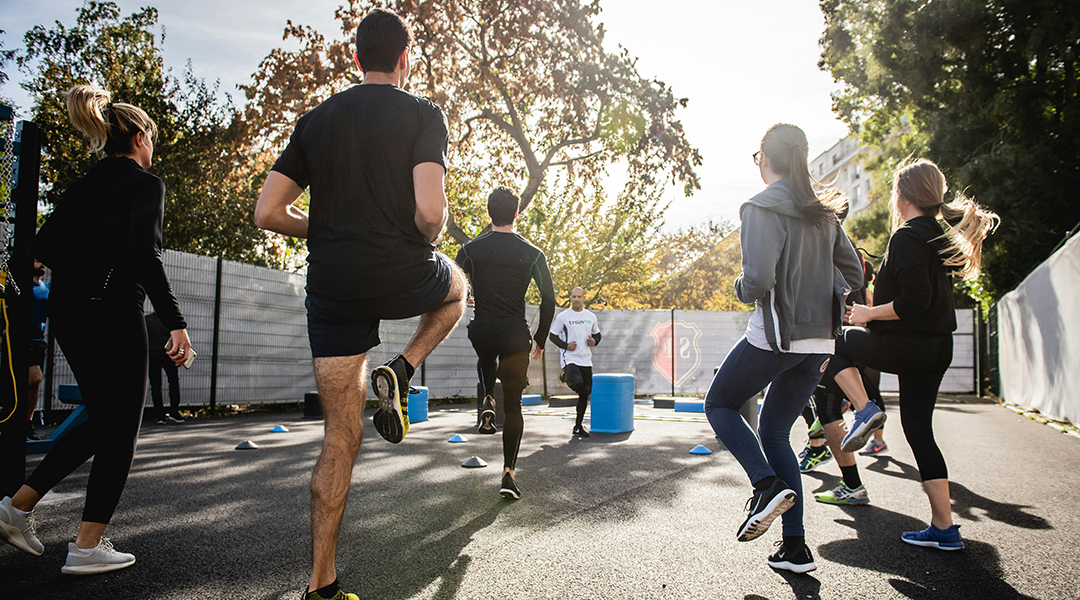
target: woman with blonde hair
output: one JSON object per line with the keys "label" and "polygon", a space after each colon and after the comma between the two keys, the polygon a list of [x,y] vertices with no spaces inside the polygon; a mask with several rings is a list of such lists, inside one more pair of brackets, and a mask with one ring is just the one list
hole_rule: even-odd
{"label": "woman with blonde hair", "polygon": [[[706,395],[705,412],[717,436],[743,467],[754,489],[748,505],[749,513],[736,533],[738,541],[750,541],[762,535],[775,518],[782,515],[783,529],[779,549],[767,559],[770,567],[804,573],[817,568],[804,538],[800,466],[790,444],[790,431],[818,383],[835,346],[834,338],[840,329],[846,293],[862,286],[862,263],[840,226],[836,215],[846,208],[846,198],[834,189],[816,192],[807,164],[808,146],[804,132],[793,125],[778,124],[769,129],[753,157],[766,188],[741,207],[742,273],[734,284],[739,299],[756,305],[745,336],[731,349]],[[759,413],[759,440],[738,410],[767,385],[769,389]]]}
{"label": "woman with blonde hair", "polygon": [[[952,360],[953,343],[952,334],[956,327],[951,276],[978,277],[983,240],[998,224],[999,217],[958,192],[952,203],[945,203],[946,181],[940,169],[931,161],[920,159],[902,162],[893,180],[893,214],[898,225],[890,238],[886,254],[875,281],[875,307],[856,304],[848,309],[843,337],[837,343],[836,355],[827,369],[856,408],[855,421],[841,444],[844,451],[853,452],[861,448],[884,420],[882,411],[869,400],[854,363],[898,375],[900,387],[899,404],[904,434],[914,454],[933,513],[929,529],[902,533],[905,543],[956,551],[964,546],[957,526],[952,521],[946,464],[933,436],[932,418],[940,383]],[[948,225],[947,231],[942,229],[938,217]]]}
{"label": "woman with blonde hair", "polygon": [[87,85],[76,85],[66,95],[71,124],[89,139],[91,150],[104,157],[70,187],[36,237],[33,247],[34,256],[54,271],[49,313],[54,334],[78,383],[88,419],[59,440],[13,497],[0,500],[0,537],[31,554],[40,555],[45,549],[36,536],[33,510],[41,498],[59,482],[93,456],[82,519],[75,542],[69,544],[63,573],[77,575],[107,572],[133,565],[135,556],[117,551],[103,534],[117,506],[131,466],[143,410],[149,351],[142,309],[147,295],[170,334],[170,358],[179,365],[191,351],[185,323],[161,262],[165,186],[160,179],[144,170],[151,166],[156,126],[144,111],[130,104],[110,102],[109,92]]}

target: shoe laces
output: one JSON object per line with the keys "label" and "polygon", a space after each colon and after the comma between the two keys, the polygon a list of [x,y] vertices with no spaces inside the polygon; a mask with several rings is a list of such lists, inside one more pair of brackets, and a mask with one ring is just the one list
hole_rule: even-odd
{"label": "shoe laces", "polygon": [[33,511],[31,511],[27,514],[26,527],[23,531],[28,531],[32,534],[36,536],[36,521],[35,516]]}
{"label": "shoe laces", "polygon": [[109,554],[116,554],[113,544],[110,539],[106,537],[102,537],[99,547],[102,552]]}

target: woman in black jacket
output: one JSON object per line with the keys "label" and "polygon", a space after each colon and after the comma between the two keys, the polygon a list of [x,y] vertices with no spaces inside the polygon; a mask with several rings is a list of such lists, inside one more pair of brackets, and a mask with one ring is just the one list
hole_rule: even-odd
{"label": "woman in black jacket", "polygon": [[39,556],[44,548],[35,536],[32,511],[41,497],[70,473],[93,456],[81,526],[62,570],[65,574],[90,574],[120,569],[135,563],[134,555],[115,551],[103,534],[115,510],[131,466],[144,405],[149,347],[142,309],[147,294],[170,334],[170,358],[179,365],[191,351],[185,323],[161,261],[164,183],[144,170],[151,165],[156,126],[143,110],[130,104],[110,103],[110,92],[81,84],[68,91],[67,106],[71,123],[89,139],[91,150],[105,156],[67,192],[34,241],[35,256],[54,271],[49,314],[56,338],[78,383],[86,408],[87,420],[60,439],[13,497],[0,500],[0,533],[10,543]]}
{"label": "woman in black jacket", "polygon": [[[903,542],[946,550],[959,550],[964,544],[952,520],[946,464],[933,436],[932,417],[940,384],[952,360],[952,333],[956,328],[951,275],[977,278],[983,240],[998,224],[998,216],[958,193],[952,203],[943,202],[947,188],[945,177],[935,163],[922,159],[901,165],[894,178],[893,211],[899,225],[890,238],[885,258],[875,281],[874,307],[856,304],[848,309],[845,321],[855,327],[846,327],[828,369],[857,410],[855,420],[841,446],[847,453],[860,449],[883,421],[884,413],[869,401],[854,363],[898,375],[900,386],[899,406],[904,433],[915,457],[932,510],[931,526],[925,530],[902,533]],[[938,216],[950,227],[946,232],[937,221]]]}

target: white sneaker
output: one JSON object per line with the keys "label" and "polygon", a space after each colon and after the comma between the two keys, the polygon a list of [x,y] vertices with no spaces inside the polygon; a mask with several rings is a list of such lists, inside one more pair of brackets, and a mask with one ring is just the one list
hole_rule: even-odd
{"label": "white sneaker", "polygon": [[32,510],[28,513],[21,513],[12,506],[10,497],[4,497],[0,502],[0,537],[17,547],[36,556],[40,556],[44,549],[42,544],[36,537],[34,516]]}
{"label": "white sneaker", "polygon": [[69,550],[65,566],[61,568],[62,573],[72,575],[84,575],[114,571],[128,567],[135,563],[135,555],[119,552],[114,549],[111,541],[103,537],[99,545],[92,549],[86,550],[79,549],[75,543],[69,543]]}

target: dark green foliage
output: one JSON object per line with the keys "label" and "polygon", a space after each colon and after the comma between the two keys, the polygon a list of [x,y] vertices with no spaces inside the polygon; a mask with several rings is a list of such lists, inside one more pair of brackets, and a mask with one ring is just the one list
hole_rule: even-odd
{"label": "dark green foliage", "polygon": [[989,293],[995,297],[1011,289],[1049,254],[1067,231],[1080,221],[1080,203],[1075,200],[1080,179],[1080,100],[1078,93],[1077,55],[1080,50],[1080,12],[1073,3],[1044,0],[939,0],[932,2],[909,0],[821,0],[826,20],[821,67],[829,70],[845,87],[834,96],[834,110],[860,134],[863,142],[883,148],[883,171],[909,153],[928,158],[940,164],[953,190],[962,190],[1003,217],[1000,229],[986,241],[983,265]]}

